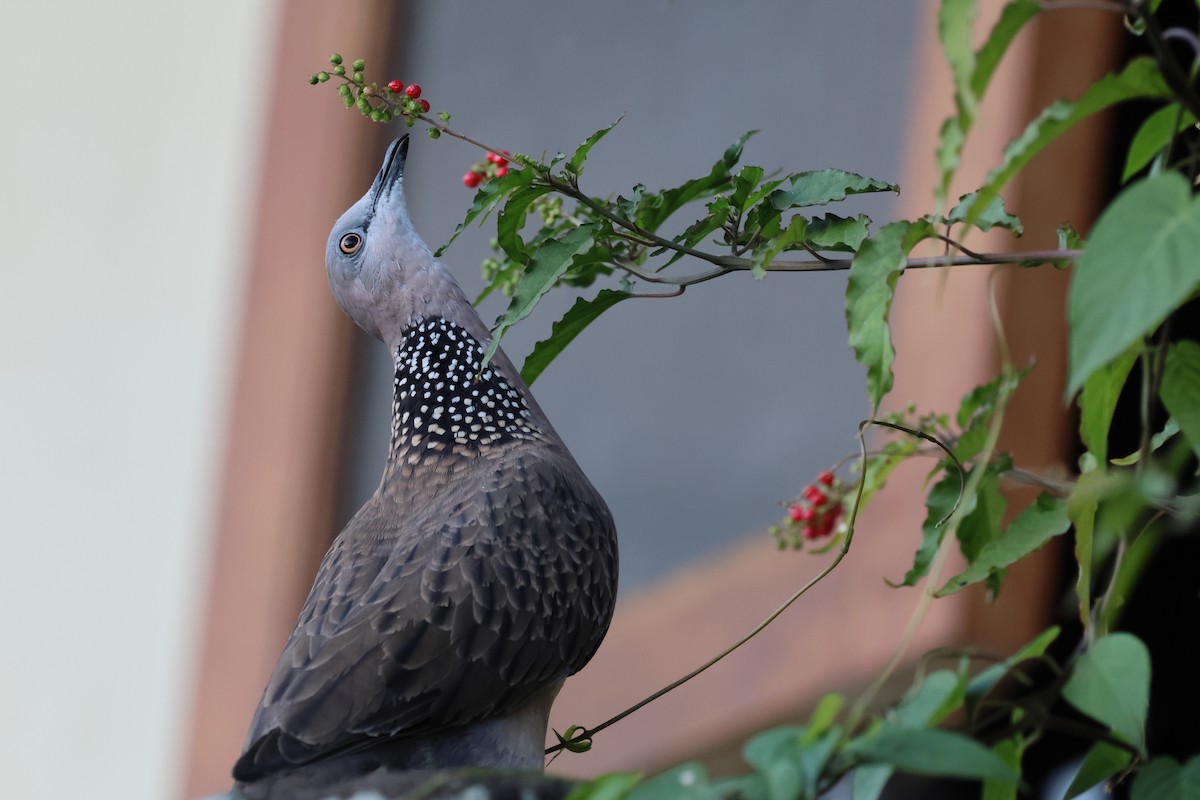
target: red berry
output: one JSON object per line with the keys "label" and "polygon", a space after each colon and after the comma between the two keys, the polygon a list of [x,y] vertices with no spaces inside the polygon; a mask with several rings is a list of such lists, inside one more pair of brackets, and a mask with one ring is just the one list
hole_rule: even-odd
{"label": "red berry", "polygon": [[802,497],[816,507],[823,505],[827,500],[827,496],[819,489],[814,485],[810,485],[802,492]]}
{"label": "red berry", "polygon": [[420,97],[422,91],[420,86],[416,84],[410,84],[404,90],[405,94],[412,99],[416,99]]}
{"label": "red berry", "polygon": [[820,537],[821,534],[818,529],[812,526],[806,526],[801,530],[802,537],[807,540],[811,540]]}
{"label": "red berry", "polygon": [[404,83],[398,80],[392,80],[387,84],[387,88],[392,92],[396,94],[401,94],[404,90]]}
{"label": "red berry", "polygon": [[462,179],[463,184],[468,188],[474,188],[478,186],[482,180],[482,176],[479,172],[470,171],[465,174]]}
{"label": "red berry", "polygon": [[830,486],[834,483],[835,477],[833,473],[829,471],[823,471],[818,478],[818,482],[826,486]]}
{"label": "red berry", "polygon": [[797,505],[793,505],[788,507],[788,515],[792,522],[799,522],[805,519],[805,511],[810,509]]}
{"label": "red berry", "polygon": [[424,99],[419,99],[418,104],[423,112],[428,112],[430,109],[430,105],[428,101]]}
{"label": "red berry", "polygon": [[503,178],[508,174],[508,170],[506,166],[499,166],[495,172],[495,178]]}

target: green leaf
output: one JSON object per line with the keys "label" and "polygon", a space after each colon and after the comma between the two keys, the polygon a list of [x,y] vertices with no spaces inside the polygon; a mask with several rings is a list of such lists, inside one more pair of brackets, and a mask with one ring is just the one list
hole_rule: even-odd
{"label": "green leaf", "polygon": [[[942,479],[930,489],[926,497],[927,515],[922,527],[922,540],[914,559],[913,567],[907,572],[900,583],[891,585],[913,586],[925,576],[947,530],[947,526],[939,523],[947,518],[958,501],[962,486],[957,472],[949,471]],[[974,497],[963,498],[962,513],[967,513],[974,506]]]}
{"label": "green leaf", "polygon": [[576,256],[590,249],[595,231],[595,225],[583,225],[573,230],[560,239],[546,242],[534,254],[530,265],[515,288],[509,307],[496,325],[484,356],[483,363],[487,363],[498,347],[500,340],[508,328],[528,316],[541,298],[567,270]]}
{"label": "green leaf", "polygon": [[899,192],[899,187],[894,184],[835,169],[827,169],[793,174],[787,189],[776,189],[765,200],[775,210],[782,211],[794,208],[825,204],[843,200],[848,196],[862,193],[885,192]]}
{"label": "green leaf", "polygon": [[1082,120],[1117,103],[1138,98],[1167,98],[1172,95],[1156,63],[1150,57],[1138,57],[1130,61],[1122,72],[1106,76],[1093,83],[1076,102],[1058,101],[1048,107],[1015,139],[1006,147],[1001,164],[988,174],[984,187],[979,191],[975,205],[980,211],[988,206],[1001,188],[1035,156],[1053,141]]}
{"label": "green leaf", "polygon": [[476,193],[463,221],[457,225],[449,240],[435,251],[434,255],[440,257],[473,220],[488,212],[507,195],[517,189],[531,184],[535,173],[534,169],[527,167],[519,169],[511,169],[504,178],[493,179],[482,185]]}
{"label": "green leaf", "polygon": [[[696,221],[673,240],[689,248],[694,248],[698,243],[723,226],[728,218],[730,210],[730,200],[724,196],[718,196],[707,204],[708,215]],[[671,258],[661,269],[664,269],[685,256],[683,252],[675,252]],[[664,252],[667,248],[660,248],[651,255],[657,255]]]}
{"label": "green leaf", "polygon": [[918,729],[935,726],[962,704],[965,698],[966,678],[965,672],[961,674],[948,670],[938,670],[926,676],[924,680],[909,691],[893,711],[894,724],[902,728]]}
{"label": "green leaf", "polygon": [[938,28],[939,38],[949,65],[954,85],[955,98],[960,118],[973,119],[978,109],[978,99],[972,87],[972,80],[975,70],[975,54],[972,47],[972,27],[977,11],[977,0],[943,0],[939,7]]}
{"label": "green leaf", "polygon": [[934,234],[932,228],[926,221],[897,221],[886,226],[875,236],[863,242],[851,264],[846,297],[846,313],[850,344],[854,350],[856,359],[867,368],[868,395],[873,409],[877,409],[881,400],[891,389],[894,379],[891,369],[895,356],[889,329],[889,316],[896,283],[907,262],[907,254],[921,240]]}
{"label": "green leaf", "polygon": [[531,385],[568,344],[601,315],[616,304],[631,297],[631,293],[604,289],[596,297],[589,300],[579,298],[560,320],[554,323],[549,337],[536,343],[532,351],[525,361],[521,373],[522,378],[527,385]]}
{"label": "green leaf", "polygon": [[629,800],[717,800],[721,796],[710,783],[707,773],[703,765],[695,762],[689,762],[656,776],[637,785],[629,796]]}
{"label": "green leaf", "polygon": [[761,181],[764,175],[763,168],[755,166],[746,166],[734,177],[734,190],[729,202],[732,207],[739,212],[743,211],[748,207],[752,193]]}
{"label": "green leaf", "polygon": [[781,800],[798,797],[804,781],[801,768],[796,757],[800,741],[805,732],[802,726],[783,726],[760,733],[749,740],[743,748],[743,758],[757,769],[765,783],[767,800]]}
{"label": "green leaf", "polygon": [[1057,639],[1061,629],[1057,626],[1051,626],[1002,662],[987,668],[970,680],[966,689],[966,698],[969,716],[973,716],[977,703],[1016,665],[1031,658],[1040,658],[1049,646]]}
{"label": "green leaf", "polygon": [[1075,546],[1074,555],[1079,568],[1076,584],[1076,591],[1080,620],[1086,630],[1090,627],[1091,584],[1096,512],[1106,484],[1104,468],[1084,471],[1067,500],[1068,515],[1074,528]]}
{"label": "green leaf", "polygon": [[1108,436],[1114,411],[1122,389],[1133,366],[1141,352],[1141,343],[1137,342],[1123,354],[1104,366],[1092,372],[1085,381],[1079,398],[1080,416],[1080,436],[1087,449],[1094,454],[1099,464],[1108,461]]}
{"label": "green leaf", "polygon": [[814,249],[826,251],[856,252],[863,242],[869,235],[870,218],[862,214],[854,218],[846,218],[831,214],[826,214],[822,217],[809,219],[807,233],[808,241]]}
{"label": "green leaf", "polygon": [[745,142],[758,131],[751,130],[744,134],[725,151],[721,161],[715,163],[709,174],[702,178],[690,180],[678,187],[664,191],[656,195],[647,195],[639,211],[635,221],[638,226],[649,232],[655,232],[664,221],[689,202],[706,197],[730,187],[731,183],[730,170],[740,158]]}
{"label": "green leaf", "polygon": [[624,119],[622,115],[610,125],[595,132],[579,146],[565,166],[566,170],[576,174],[581,173],[583,165],[593,147],[597,143],[617,126]]}
{"label": "green leaf", "polygon": [[807,228],[807,219],[798,215],[791,219],[786,229],[776,236],[762,244],[752,252],[751,263],[751,271],[755,278],[760,279],[765,278],[767,268],[778,254],[792,245],[805,239]]}
{"label": "green leaf", "polygon": [[1184,177],[1171,171],[1132,184],[1113,201],[1098,220],[1073,275],[1068,296],[1068,317],[1070,334],[1068,396],[1074,394],[1092,372],[1115,358],[1141,337],[1153,331],[1166,315],[1194,292],[1200,280],[1200,207]]}
{"label": "green leaf", "polygon": [[1160,398],[1196,454],[1200,456],[1200,344],[1192,340],[1183,340],[1172,345],[1167,353],[1160,391]]}
{"label": "green leaf", "polygon": [[612,773],[578,785],[567,795],[566,800],[622,800],[628,796],[636,784],[640,782],[642,775],[635,773]]}
{"label": "green leaf", "polygon": [[1085,756],[1079,770],[1067,790],[1063,800],[1070,800],[1128,767],[1131,761],[1131,755],[1128,751],[1102,741],[1094,744]]}
{"label": "green leaf", "polygon": [[1168,147],[1175,135],[1196,123],[1195,117],[1178,103],[1171,103],[1152,114],[1144,121],[1135,134],[1129,148],[1121,180],[1122,183],[1126,182],[1149,163],[1156,155]]}
{"label": "green leaf", "polygon": [[[1008,739],[1002,740],[993,747],[993,752],[1011,768],[1019,774],[1022,756],[1029,743],[1022,737],[1015,737]],[[987,779],[984,784],[981,800],[1016,800],[1018,787],[1015,783]]]}
{"label": "green leaf", "polygon": [[974,740],[961,735],[938,729],[908,729],[885,727],[876,732],[852,742],[846,747],[847,752],[863,762],[886,764],[902,771],[918,774],[980,779],[988,778],[1016,783],[1020,776],[994,753]]}
{"label": "green leaf", "polygon": [[1033,0],[1014,0],[1005,6],[998,21],[991,31],[987,40],[977,53],[975,69],[971,79],[971,89],[976,97],[982,97],[987,89],[994,71],[1016,35],[1026,23],[1040,12],[1042,6]]}
{"label": "green leaf", "polygon": [[1098,640],[1080,656],[1062,691],[1062,697],[1084,713],[1109,726],[1114,733],[1139,749],[1143,744],[1145,721],[1148,708],[1151,671],[1149,651],[1137,637],[1125,633],[1116,633]]}
{"label": "green leaf", "polygon": [[984,471],[976,489],[976,497],[973,511],[962,516],[956,532],[962,552],[969,564],[973,564],[983,548],[995,540],[1000,533],[1000,525],[1006,504],[1004,497],[999,488],[999,477],[997,469],[991,464],[984,467]]}
{"label": "green leaf", "polygon": [[1200,800],[1200,756],[1194,756],[1182,766],[1170,757],[1155,758],[1139,771],[1133,783],[1131,791],[1131,800]]}
{"label": "green leaf", "polygon": [[938,143],[935,156],[941,179],[935,193],[939,212],[944,208],[943,203],[953,177],[960,163],[962,149],[965,142],[966,133],[959,116],[953,116],[946,119],[939,132]]}
{"label": "green leaf", "polygon": [[838,713],[844,704],[844,698],[838,693],[827,693],[820,700],[814,710],[801,743],[807,745],[814,741],[831,727],[836,719]]}
{"label": "green leaf", "polygon": [[[1019,238],[1024,232],[1023,225],[1017,217],[1008,212],[1001,197],[997,195],[986,206],[975,214],[971,223],[982,231],[987,231],[996,226],[1010,231]],[[946,219],[949,223],[964,222],[967,218],[967,212],[974,204],[978,192],[973,192],[961,197],[958,204],[952,209]]]}
{"label": "green leaf", "polygon": [[1013,564],[1040,548],[1052,538],[1063,534],[1071,527],[1067,512],[1067,503],[1043,492],[1033,504],[1016,517],[1004,534],[986,543],[964,571],[948,580],[935,594],[940,597],[954,593],[970,585],[986,579],[992,574]]}
{"label": "green leaf", "polygon": [[514,191],[497,216],[497,241],[510,259],[520,264],[528,263],[528,256],[520,232],[524,226],[529,208],[538,198],[551,191],[550,187],[540,186],[529,186]]}
{"label": "green leaf", "polygon": [[852,781],[852,800],[878,800],[894,771],[892,767],[880,764],[881,765],[865,765],[854,770]]}

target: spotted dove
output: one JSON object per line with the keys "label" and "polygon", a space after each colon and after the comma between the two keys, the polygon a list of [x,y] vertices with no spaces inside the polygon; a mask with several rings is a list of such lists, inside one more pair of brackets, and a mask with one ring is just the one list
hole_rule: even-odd
{"label": "spotted dove", "polygon": [[394,358],[395,374],[390,448],[380,486],[332,543],[261,700],[233,775],[243,789],[308,772],[323,775],[465,766],[541,769],[549,709],[564,680],[589,662],[610,624],[617,584],[617,541],[609,510],[563,444],[503,351],[482,363],[489,332],[452,277],[414,230],[406,209],[403,186],[408,136],[392,143],[370,190],[337,221],[328,240],[326,260],[329,283],[339,306],[360,326],[384,342]]}

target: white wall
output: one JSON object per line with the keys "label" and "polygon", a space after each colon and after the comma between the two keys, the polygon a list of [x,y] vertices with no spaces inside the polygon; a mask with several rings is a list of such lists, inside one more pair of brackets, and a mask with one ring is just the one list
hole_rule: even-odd
{"label": "white wall", "polygon": [[177,795],[199,605],[208,566],[209,543],[244,271],[266,85],[273,48],[274,2],[228,0],[185,4],[127,0],[88,2],[5,3],[0,15],[0,46],[6,69],[0,148],[0,622],[0,795],[12,798],[163,798]]}

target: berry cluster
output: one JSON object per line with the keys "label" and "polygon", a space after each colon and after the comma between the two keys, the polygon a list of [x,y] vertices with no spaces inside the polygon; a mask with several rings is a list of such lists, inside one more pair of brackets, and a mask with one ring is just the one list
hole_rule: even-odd
{"label": "berry cluster", "polygon": [[462,182],[468,188],[477,188],[483,181],[495,178],[502,178],[508,174],[509,154],[508,150],[501,153],[489,152],[484,162],[476,162],[467,173],[463,175]]}
{"label": "berry cluster", "polygon": [[831,471],[823,471],[815,482],[804,489],[799,499],[788,504],[786,518],[782,526],[773,526],[770,532],[778,538],[781,549],[791,546],[797,548],[802,547],[804,541],[811,541],[825,538],[840,532],[843,510],[844,487]]}
{"label": "berry cluster", "polygon": [[[333,77],[340,77],[344,82],[337,88],[346,108],[355,107],[364,115],[377,122],[385,123],[402,117],[409,128],[420,118],[430,110],[430,103],[421,97],[422,89],[418,84],[405,84],[398,80],[392,80],[382,87],[375,83],[367,83],[364,77],[365,61],[361,59],[353,60],[348,70],[341,55],[336,53],[328,58],[332,66],[332,71],[320,71],[309,76],[309,83],[314,85],[326,82]],[[439,138],[440,130],[435,127],[429,130],[430,139]],[[450,115],[446,112],[440,112],[439,116],[443,123],[448,122]]]}

